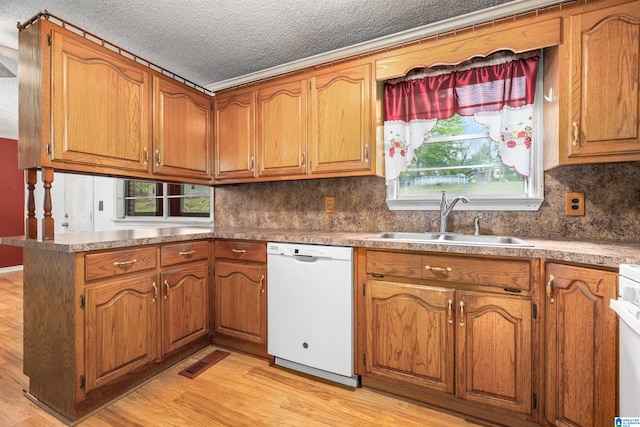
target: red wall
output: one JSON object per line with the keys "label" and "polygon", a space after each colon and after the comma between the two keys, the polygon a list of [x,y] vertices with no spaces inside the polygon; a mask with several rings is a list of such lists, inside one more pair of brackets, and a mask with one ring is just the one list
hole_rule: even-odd
{"label": "red wall", "polygon": [[[25,193],[24,172],[17,167],[18,161],[18,143],[16,140],[0,138],[0,237],[7,236],[19,236],[24,235],[25,204],[24,199]],[[11,266],[22,265],[22,248],[0,245],[0,268]]]}

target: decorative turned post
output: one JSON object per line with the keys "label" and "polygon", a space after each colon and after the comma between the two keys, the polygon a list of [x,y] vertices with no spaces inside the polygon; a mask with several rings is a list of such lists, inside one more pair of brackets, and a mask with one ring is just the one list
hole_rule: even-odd
{"label": "decorative turned post", "polygon": [[52,216],[51,186],[54,179],[54,168],[42,168],[42,176],[44,191],[44,216],[42,220],[42,240],[54,240],[54,220]]}
{"label": "decorative turned post", "polygon": [[35,195],[34,197],[35,186],[37,182],[37,169],[33,168],[26,171],[28,196],[27,201],[27,215],[25,227],[26,233],[28,239],[37,239],[37,220],[35,216]]}

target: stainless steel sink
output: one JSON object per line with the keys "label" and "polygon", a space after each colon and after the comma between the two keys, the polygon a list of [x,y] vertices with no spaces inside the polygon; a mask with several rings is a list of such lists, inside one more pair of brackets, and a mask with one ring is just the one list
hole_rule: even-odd
{"label": "stainless steel sink", "polygon": [[408,241],[430,243],[440,243],[466,245],[501,246],[513,246],[524,247],[532,245],[521,239],[509,236],[481,235],[472,235],[464,234],[431,232],[423,233],[393,232],[384,232],[372,239],[378,239],[400,241]]}

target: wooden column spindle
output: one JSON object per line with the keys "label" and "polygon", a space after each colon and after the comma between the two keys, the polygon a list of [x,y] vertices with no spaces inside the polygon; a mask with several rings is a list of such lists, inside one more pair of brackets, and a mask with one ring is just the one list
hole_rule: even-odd
{"label": "wooden column spindle", "polygon": [[25,227],[27,239],[37,239],[37,220],[35,216],[35,198],[34,193],[37,180],[37,169],[33,168],[31,169],[27,169],[26,173],[27,183],[27,215]]}
{"label": "wooden column spindle", "polygon": [[44,202],[43,206],[44,210],[44,215],[42,221],[42,240],[54,240],[54,220],[52,216],[52,210],[51,189],[54,178],[54,168],[42,168],[42,178],[44,190]]}

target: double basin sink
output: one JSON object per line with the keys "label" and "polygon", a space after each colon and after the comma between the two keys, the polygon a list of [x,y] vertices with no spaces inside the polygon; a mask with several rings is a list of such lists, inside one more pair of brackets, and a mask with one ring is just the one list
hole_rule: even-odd
{"label": "double basin sink", "polygon": [[422,243],[440,243],[449,244],[470,245],[493,246],[522,247],[534,246],[523,240],[515,237],[507,236],[485,235],[463,234],[435,232],[418,233],[402,232],[385,232],[372,238],[375,239],[394,241],[406,241]]}

